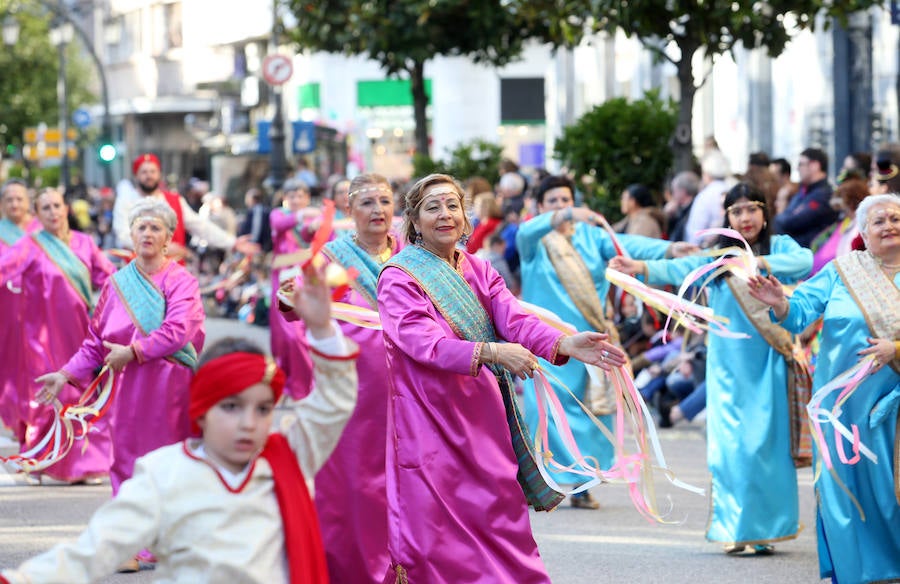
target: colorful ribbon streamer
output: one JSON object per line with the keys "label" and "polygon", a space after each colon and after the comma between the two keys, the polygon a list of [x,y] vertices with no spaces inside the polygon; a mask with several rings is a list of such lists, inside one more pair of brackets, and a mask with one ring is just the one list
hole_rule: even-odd
{"label": "colorful ribbon streamer", "polygon": [[[56,399],[53,404],[55,415],[51,426],[42,438],[31,448],[24,452],[8,457],[0,457],[0,462],[7,464],[17,471],[23,471],[27,473],[39,472],[58,462],[68,454],[76,440],[84,440],[82,450],[86,450],[91,427],[107,414],[115,393],[114,375],[108,366],[104,366],[76,404],[64,405]],[[92,403],[87,402],[96,394]]]}
{"label": "colorful ribbon streamer", "polygon": [[[641,515],[650,521],[673,523],[664,519],[658,505],[653,479],[655,471],[662,472],[674,486],[701,495],[704,491],[678,480],[666,463],[651,415],[625,367],[621,366],[610,371],[617,404],[614,432],[610,431],[559,379],[553,378],[574,400],[614,447],[617,461],[610,469],[601,469],[597,460],[582,455],[567,420],[564,409],[547,377],[547,373],[541,369],[536,370],[534,387],[539,418],[534,447],[538,455],[538,468],[548,485],[561,493],[570,494],[578,493],[601,483],[623,483],[628,485],[630,496],[635,507]],[[552,418],[568,455],[574,462],[566,467],[558,463],[549,448],[549,414]],[[584,476],[587,480],[572,491],[564,490],[551,475],[552,471],[570,472]],[[627,443],[629,433],[632,437],[634,449],[630,453]]]}

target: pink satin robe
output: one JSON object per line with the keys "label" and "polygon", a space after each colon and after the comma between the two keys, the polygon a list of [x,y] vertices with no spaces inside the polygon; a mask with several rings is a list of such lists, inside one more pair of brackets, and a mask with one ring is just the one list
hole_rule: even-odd
{"label": "pink satin robe", "polygon": [[[313,379],[312,370],[312,361],[310,355],[303,322],[298,320],[287,320],[278,308],[279,302],[275,295],[278,290],[280,269],[274,269],[272,273],[272,296],[270,304],[270,316],[269,320],[271,352],[275,360],[287,375],[285,393],[296,400],[302,398],[311,392]],[[296,252],[302,248],[294,230],[297,220],[295,213],[287,213],[280,209],[274,209],[269,216],[273,245],[273,256]]]}
{"label": "pink satin robe", "polygon": [[[385,483],[385,453],[387,430],[388,372],[382,331],[360,327],[347,322],[340,322],[343,334],[357,343],[360,349],[357,365],[359,383],[356,407],[334,451],[316,476],[315,501],[332,584],[379,584],[391,562],[387,546],[387,505]],[[351,288],[339,301],[374,310],[360,293]],[[395,237],[394,254],[400,249],[399,238]]]}
{"label": "pink satin robe", "polygon": [[[24,336],[24,324],[23,315],[25,311],[24,295],[14,290],[21,290],[21,280],[10,281],[9,288],[5,282],[0,282],[0,353],[3,359],[0,368],[0,420],[13,431],[14,436],[20,444],[24,444],[31,389],[25,374],[24,360],[26,352],[22,340]],[[26,235],[43,228],[37,219],[33,219],[25,228]],[[12,247],[0,239],[0,257]]]}
{"label": "pink satin robe", "polygon": [[[23,300],[26,307],[23,317],[24,337],[21,341],[26,351],[23,383],[27,385],[28,400],[22,407],[29,407],[25,442],[21,447],[22,451],[31,448],[44,436],[55,413],[50,406],[41,404],[34,407],[28,405],[41,386],[33,381],[38,376],[59,370],[62,365],[80,346],[87,332],[89,321],[88,307],[63,274],[31,237],[24,237],[0,258],[0,283],[5,286],[8,281],[21,278]],[[82,453],[83,442],[76,442],[64,459],[42,471],[49,476],[62,481],[76,481],[98,476],[104,476],[110,471],[111,447],[107,424],[101,420],[88,436],[88,448]],[[90,271],[93,289],[101,288],[115,268],[88,234],[72,231],[70,243],[71,249]],[[67,384],[57,397],[63,404],[74,403],[81,397],[81,391]],[[4,360],[2,367],[8,367]]]}
{"label": "pink satin robe", "polygon": [[[526,499],[516,479],[517,467],[501,394],[495,376],[487,367],[477,365],[476,350],[480,344],[459,339],[418,284],[400,269],[386,268],[379,279],[378,300],[384,333],[391,383],[388,416],[387,482],[389,546],[393,566],[405,570],[409,584],[494,584],[499,583],[536,584],[550,583],[532,535]],[[562,335],[522,309],[491,264],[464,252],[460,260],[463,275],[490,316],[499,338],[519,343],[556,365],[567,361],[557,353]],[[389,571],[384,582],[394,582],[394,570]]]}
{"label": "pink satin robe", "polygon": [[135,327],[126,307],[111,282],[103,287],[86,338],[80,348],[62,368],[64,373],[76,385],[83,388],[91,382],[95,369],[101,365],[109,350],[103,346],[103,341],[126,345],[135,343],[139,360],[130,362],[117,376],[115,397],[110,412],[110,433],[114,447],[110,478],[113,494],[117,493],[122,482],[132,476],[135,460],[153,450],[185,439],[190,436],[189,403],[189,386],[194,373],[190,368],[168,357],[190,342],[201,352],[205,337],[204,324],[205,316],[196,278],[176,262],[169,262],[167,266],[149,277],[166,299],[166,314],[161,327],[145,336]]}

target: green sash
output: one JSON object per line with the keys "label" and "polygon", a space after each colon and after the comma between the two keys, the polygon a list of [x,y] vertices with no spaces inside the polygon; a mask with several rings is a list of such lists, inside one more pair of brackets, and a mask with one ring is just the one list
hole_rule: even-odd
{"label": "green sash", "polygon": [[[113,286],[126,309],[133,323],[144,336],[158,329],[164,321],[166,310],[166,301],[161,291],[139,271],[133,260],[126,266],[113,274],[112,279]],[[192,369],[196,368],[198,355],[196,349],[189,342],[186,346],[174,353],[171,357],[180,363]]]}
{"label": "green sash", "polygon": [[13,245],[21,239],[25,235],[25,231],[20,228],[14,223],[8,219],[2,218],[4,219],[0,219],[0,241],[9,246]]}
{"label": "green sash", "polygon": [[55,236],[42,230],[31,234],[32,238],[48,257],[60,270],[75,291],[85,303],[89,311],[93,310],[91,275],[87,267],[72,250],[69,246]]}
{"label": "green sash", "polygon": [[364,297],[373,309],[377,309],[377,298],[376,294],[377,280],[381,267],[368,253],[355,244],[352,237],[334,239],[326,244],[323,251],[327,256],[347,269],[354,268],[360,273],[350,285]]}
{"label": "green sash", "polygon": [[[392,258],[384,265],[398,267],[412,277],[423,289],[459,338],[474,342],[493,342],[497,340],[493,325],[487,313],[464,278],[441,259],[418,246],[409,245]],[[517,478],[529,504],[536,510],[553,510],[565,497],[547,485],[537,467],[533,446],[529,443],[527,426],[517,404],[512,377],[509,372],[497,365],[490,365],[490,369],[497,378],[502,395],[512,442],[519,467]]]}

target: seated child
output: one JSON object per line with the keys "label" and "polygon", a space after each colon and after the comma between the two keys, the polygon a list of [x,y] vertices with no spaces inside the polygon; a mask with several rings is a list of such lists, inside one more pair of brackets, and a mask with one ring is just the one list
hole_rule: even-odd
{"label": "seated child", "polygon": [[304,287],[294,293],[295,311],[306,323],[314,364],[315,390],[305,399],[294,403],[293,411],[282,418],[278,430],[270,434],[274,407],[282,392],[286,375],[255,345],[241,339],[224,339],[209,347],[191,384],[189,414],[202,438],[191,439],[156,450],[137,460],[133,477],[123,483],[117,497],[100,507],[76,542],[64,543],[0,575],[0,583],[91,582],[116,571],[117,566],[143,548],[149,548],[158,558],[155,580],[200,583],[240,582],[325,584],[328,580],[324,552],[311,494],[314,476],[333,450],[354,407],[356,395],[356,348],[330,319],[330,294],[321,271],[306,270]]}

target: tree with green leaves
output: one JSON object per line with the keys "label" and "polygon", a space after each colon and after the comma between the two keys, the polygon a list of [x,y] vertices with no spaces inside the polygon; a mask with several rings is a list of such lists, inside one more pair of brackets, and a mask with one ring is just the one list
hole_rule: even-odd
{"label": "tree with green leaves", "polygon": [[[828,0],[690,0],[684,1],[662,0],[586,0],[579,2],[568,0],[569,9],[581,14],[592,13],[597,19],[586,23],[596,30],[621,28],[625,34],[637,37],[645,47],[662,59],[676,66],[680,89],[678,124],[675,135],[675,166],[677,170],[690,169],[692,161],[692,111],[695,94],[706,78],[695,79],[692,63],[693,56],[701,50],[708,58],[731,52],[739,44],[748,49],[765,48],[770,56],[775,57],[782,53],[794,31],[814,28],[818,14],[824,14],[826,25],[836,19],[844,23],[850,14],[884,3],[880,0],[846,0],[839,2]],[[536,10],[540,10],[545,1],[537,0]],[[678,51],[667,50],[673,43]],[[551,6],[559,3],[552,0],[547,0]]]}
{"label": "tree with green leaves", "polygon": [[595,107],[563,130],[563,134],[555,143],[554,156],[566,166],[582,189],[588,206],[614,220],[621,215],[619,208],[619,196],[627,186],[636,183],[644,184],[658,194],[672,166],[673,154],[669,144],[677,121],[677,112],[674,102],[660,99],[658,91],[650,91],[644,98],[630,102],[625,97],[609,100]]}
{"label": "tree with green leaves", "polygon": [[[41,121],[52,127],[58,125],[59,113],[57,94],[57,78],[60,64],[56,47],[51,44],[49,34],[52,16],[41,8],[33,4],[0,0],[0,19],[15,18],[19,25],[20,30],[16,44],[0,51],[0,118],[0,139],[8,145],[22,146],[24,128],[37,126]],[[96,98],[89,88],[94,70],[84,58],[84,48],[79,46],[80,40],[76,37],[66,48],[67,101],[70,112],[83,105],[96,102]]]}
{"label": "tree with green leaves", "polygon": [[365,56],[379,63],[389,76],[406,76],[410,81],[414,107],[416,152],[428,155],[428,133],[426,115],[427,99],[424,80],[424,64],[438,56],[466,56],[474,62],[501,67],[520,57],[525,40],[535,38],[559,44],[575,45],[586,30],[582,27],[570,27],[563,21],[544,19],[543,15],[521,10],[525,2],[515,0],[286,0],[296,18],[297,26],[286,34],[303,49]]}

